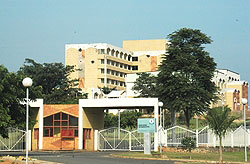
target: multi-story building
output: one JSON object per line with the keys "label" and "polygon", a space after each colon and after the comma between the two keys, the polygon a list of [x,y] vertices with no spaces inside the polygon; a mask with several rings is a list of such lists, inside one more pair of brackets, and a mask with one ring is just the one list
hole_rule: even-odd
{"label": "multi-story building", "polygon": [[[158,67],[160,64],[169,44],[166,39],[159,39],[157,40],[127,40],[123,41],[123,48],[104,43],[86,44],[67,44],[65,47],[66,65],[75,65],[78,70],[70,75],[71,79],[79,79],[79,88],[82,88],[84,92],[89,93],[89,98],[99,97],[94,94],[100,95],[96,89],[102,87],[115,88],[118,90],[126,90],[127,97],[133,97],[137,95],[132,90],[133,84],[137,77],[136,73],[143,72],[150,72],[154,74],[157,74]],[[225,69],[217,69],[214,74],[214,78],[212,80],[219,89],[219,97],[221,100],[211,106],[219,106],[223,103],[234,110],[242,110],[241,98],[248,98],[248,83],[244,81],[240,81],[240,76],[238,73]]]}
{"label": "multi-story building", "polygon": [[[218,88],[219,92],[218,95],[220,99],[221,100],[211,106],[221,106],[223,102],[224,104],[229,106],[230,108],[231,109],[235,111],[238,110],[242,110],[243,108],[243,106],[241,102],[242,98],[244,98],[248,99],[248,82],[240,80],[240,76],[238,73],[231,71],[227,69],[217,69],[215,73],[214,74],[213,82],[215,83]],[[248,106],[248,104],[245,105]]]}
{"label": "multi-story building", "polygon": [[124,41],[123,46],[124,48],[117,47],[109,44],[104,43],[86,44],[66,44],[65,49],[66,65],[74,65],[77,71],[71,73],[70,78],[79,80],[79,88],[82,88],[84,92],[90,93],[88,94],[93,96],[93,89],[101,87],[115,88],[118,90],[125,90],[125,79],[126,75],[132,73],[141,72],[156,71],[158,66],[161,61],[161,56],[165,54],[167,46],[167,41],[164,39],[160,39],[158,40],[130,40]]}
{"label": "multi-story building", "polygon": [[125,78],[126,74],[131,73],[135,69],[132,61],[132,57],[133,53],[129,51],[123,49],[109,44],[98,43],[96,44],[67,44],[65,48],[66,56],[66,65],[74,65],[77,70],[69,76],[73,79],[79,79],[79,88],[82,88],[84,92],[90,93],[93,88],[104,87],[115,88],[118,90],[125,90]]}

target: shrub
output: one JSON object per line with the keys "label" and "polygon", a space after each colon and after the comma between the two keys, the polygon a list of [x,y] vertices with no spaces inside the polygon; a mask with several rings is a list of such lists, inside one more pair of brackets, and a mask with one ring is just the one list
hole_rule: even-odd
{"label": "shrub", "polygon": [[186,137],[182,139],[181,142],[181,143],[186,150],[190,152],[192,152],[190,151],[196,147],[195,143],[195,139],[194,139],[190,137]]}

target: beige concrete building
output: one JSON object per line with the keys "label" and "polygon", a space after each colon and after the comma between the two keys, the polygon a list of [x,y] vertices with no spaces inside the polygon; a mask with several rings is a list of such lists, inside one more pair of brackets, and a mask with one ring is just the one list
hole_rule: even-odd
{"label": "beige concrete building", "polygon": [[104,43],[86,44],[67,44],[65,47],[65,51],[66,65],[74,65],[78,71],[76,71],[70,75],[70,78],[79,80],[79,85],[78,87],[83,89],[83,91],[89,93],[89,97],[93,97],[93,89],[101,87],[115,88],[118,90],[126,90],[125,82],[125,78],[127,74],[135,73],[140,72],[150,72],[157,71],[157,68],[161,61],[161,57],[165,54],[168,44],[165,39],[160,39],[158,40],[128,40],[123,42],[123,48],[118,47],[108,44]]}
{"label": "beige concrete building", "polygon": [[[66,65],[74,65],[80,70],[71,74],[71,79],[79,79],[79,88],[82,88],[84,92],[89,93],[89,98],[100,98],[105,96],[99,93],[97,88],[102,87],[115,88],[118,90],[126,90],[127,97],[133,97],[137,95],[132,91],[133,83],[138,76],[134,73],[145,72],[150,72],[157,74],[158,67],[161,63],[163,57],[168,47],[169,43],[166,39],[159,39],[155,40],[127,40],[123,41],[123,48],[104,43],[88,44],[67,44],[65,47]],[[240,76],[238,73],[225,69],[217,69],[212,80],[220,90],[219,96],[221,100],[211,106],[220,106],[224,101],[224,104],[229,106],[232,110],[242,110],[241,99],[244,98],[248,98],[248,83],[240,80]]]}

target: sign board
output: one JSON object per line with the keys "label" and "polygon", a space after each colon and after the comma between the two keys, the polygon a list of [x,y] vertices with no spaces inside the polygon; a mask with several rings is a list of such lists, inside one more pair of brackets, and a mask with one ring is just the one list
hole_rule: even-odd
{"label": "sign board", "polygon": [[154,118],[139,118],[138,121],[138,131],[139,133],[150,132],[156,132],[156,119]]}

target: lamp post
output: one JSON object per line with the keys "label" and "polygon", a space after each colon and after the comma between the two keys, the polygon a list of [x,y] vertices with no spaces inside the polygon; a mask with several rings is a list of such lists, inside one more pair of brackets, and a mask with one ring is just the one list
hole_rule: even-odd
{"label": "lamp post", "polygon": [[247,156],[246,141],[246,109],[247,99],[246,98],[242,98],[242,101],[244,113],[244,140],[245,154],[245,162],[247,162]]}
{"label": "lamp post", "polygon": [[162,131],[161,133],[162,129],[162,109],[163,103],[161,102],[159,102],[158,105],[160,108],[160,130],[159,128],[160,132],[160,153],[162,153],[162,136],[161,138],[162,134]]}
{"label": "lamp post", "polygon": [[28,145],[29,140],[28,129],[28,124],[29,108],[29,92],[28,87],[32,86],[32,82],[33,83],[31,78],[27,77],[24,79],[23,79],[22,83],[25,88],[26,86],[26,164],[28,164],[28,149],[29,143]]}
{"label": "lamp post", "polygon": [[118,109],[118,139],[120,139],[120,109]]}

